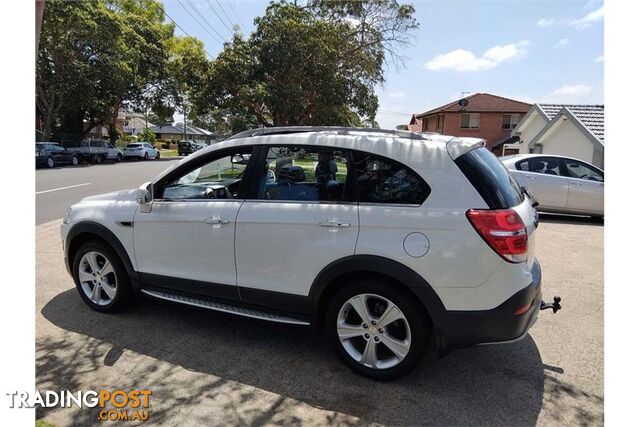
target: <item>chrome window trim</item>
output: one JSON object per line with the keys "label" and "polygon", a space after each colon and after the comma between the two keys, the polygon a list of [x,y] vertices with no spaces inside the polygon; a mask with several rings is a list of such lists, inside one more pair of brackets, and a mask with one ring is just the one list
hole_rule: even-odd
{"label": "chrome window trim", "polygon": [[319,201],[297,200],[281,200],[259,199],[246,199],[245,202],[253,202],[268,203],[293,204],[291,203],[300,204],[316,204],[339,205],[357,205],[358,203],[354,201],[335,202],[333,201]]}

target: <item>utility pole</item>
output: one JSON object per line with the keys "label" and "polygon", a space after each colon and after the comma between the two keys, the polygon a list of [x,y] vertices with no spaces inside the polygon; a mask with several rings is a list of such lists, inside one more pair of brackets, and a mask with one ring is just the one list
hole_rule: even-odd
{"label": "utility pole", "polygon": [[186,125],[186,104],[183,104],[183,140],[187,140],[186,136],[187,132]]}

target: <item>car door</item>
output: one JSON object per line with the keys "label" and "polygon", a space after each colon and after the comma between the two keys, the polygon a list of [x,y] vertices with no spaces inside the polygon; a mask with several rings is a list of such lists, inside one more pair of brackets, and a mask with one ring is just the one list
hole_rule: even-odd
{"label": "car door", "polygon": [[561,172],[561,168],[560,159],[553,157],[531,157],[516,163],[517,174],[521,178],[519,181],[521,185],[526,185],[539,202],[540,209],[546,208],[556,210],[566,210],[569,187],[568,179]]}
{"label": "car door", "polygon": [[604,214],[604,172],[591,165],[581,161],[572,159],[563,159],[564,165],[563,173],[567,178],[569,185],[567,208],[572,211],[588,213]]}
{"label": "car door", "polygon": [[307,296],[314,280],[320,271],[333,261],[354,254],[358,231],[358,211],[353,194],[351,171],[351,153],[345,150],[312,146],[265,146],[256,163],[256,170],[251,191],[253,196],[243,204],[238,214],[236,230],[236,261],[238,273],[238,285],[243,301],[255,304],[264,304],[267,298],[275,308],[295,310],[289,303],[292,299],[286,296]]}
{"label": "car door", "polygon": [[233,299],[237,299],[234,247],[234,237],[237,213],[244,200],[240,189],[248,164],[236,164],[231,160],[239,154],[251,158],[252,146],[238,149],[217,151],[191,162],[185,163],[153,186],[154,193],[150,212],[137,211],[134,218],[134,241],[136,262],[146,285],[166,287],[183,291]]}
{"label": "car door", "polygon": [[72,154],[64,149],[64,148],[56,145],[55,147],[54,145],[54,161],[58,164],[67,164],[71,163]]}

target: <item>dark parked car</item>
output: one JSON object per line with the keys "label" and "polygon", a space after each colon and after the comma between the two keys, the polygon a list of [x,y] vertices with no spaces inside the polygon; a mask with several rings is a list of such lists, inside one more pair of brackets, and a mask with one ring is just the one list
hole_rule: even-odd
{"label": "dark parked car", "polygon": [[189,141],[182,141],[178,143],[178,155],[181,156],[186,156],[198,150],[198,149],[195,145],[195,144]]}
{"label": "dark parked car", "polygon": [[35,149],[36,159],[36,167],[43,166],[50,168],[52,168],[58,165],[78,165],[79,161],[77,155],[67,150],[56,143],[52,142],[42,142],[40,143],[36,143]]}

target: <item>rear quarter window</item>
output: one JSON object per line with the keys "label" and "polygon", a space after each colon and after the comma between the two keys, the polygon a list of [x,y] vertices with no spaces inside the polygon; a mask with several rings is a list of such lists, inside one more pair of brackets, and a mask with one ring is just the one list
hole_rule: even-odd
{"label": "rear quarter window", "polygon": [[487,204],[490,209],[504,209],[516,206],[523,202],[524,198],[520,187],[516,181],[506,168],[495,155],[485,148],[477,148],[466,153],[456,159],[455,163]]}

